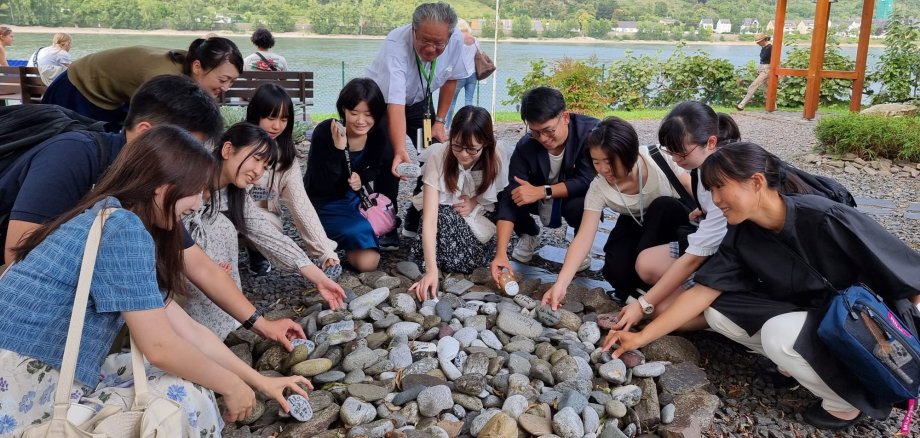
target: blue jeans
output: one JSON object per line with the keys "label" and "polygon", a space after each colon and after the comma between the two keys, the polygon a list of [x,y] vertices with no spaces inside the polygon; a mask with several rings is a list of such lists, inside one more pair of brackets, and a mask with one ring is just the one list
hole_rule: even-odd
{"label": "blue jeans", "polygon": [[463,106],[467,106],[472,105],[477,83],[478,83],[475,72],[465,79],[457,80],[457,84],[447,118],[448,122],[452,121],[452,119],[459,95],[462,89],[464,91],[465,103]]}

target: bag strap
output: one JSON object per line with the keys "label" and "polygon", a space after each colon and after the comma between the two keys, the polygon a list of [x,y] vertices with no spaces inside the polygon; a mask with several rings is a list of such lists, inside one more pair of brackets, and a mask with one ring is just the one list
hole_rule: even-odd
{"label": "bag strap", "polygon": [[690,210],[692,210],[699,207],[699,206],[695,199],[690,196],[686,189],[681,183],[666,161],[659,148],[657,145],[649,145],[648,150],[650,155],[665,175],[674,189],[678,192],[681,202]]}
{"label": "bag strap", "polygon": [[[363,185],[359,190],[355,191],[358,195],[360,199],[361,206],[366,209],[368,209],[375,205],[376,205],[376,201],[371,200],[367,191]],[[353,173],[351,165],[350,151],[350,147],[346,142],[345,150],[346,164],[348,172],[348,178]]]}
{"label": "bag strap", "polygon": [[38,61],[37,63],[39,52],[47,46],[43,46],[41,47],[35,51],[34,55],[33,53],[32,62],[33,66],[37,68],[38,66]]}
{"label": "bag strap", "polygon": [[272,72],[273,71],[277,71],[277,69],[273,63],[273,62],[268,59],[263,55],[260,52],[256,51],[255,53],[268,65]]}
{"label": "bag strap", "polygon": [[795,258],[808,268],[816,277],[821,279],[825,287],[835,295],[841,292],[835,288],[826,277],[819,272],[812,265],[806,261],[804,257],[790,247],[785,243],[773,236],[770,236],[774,239]]}
{"label": "bag strap", "polygon": [[693,197],[698,209],[699,207],[702,212],[702,208],[699,202],[698,189],[700,177],[699,176],[699,168],[695,168],[690,171],[691,179],[691,188]]}
{"label": "bag strap", "polygon": [[98,213],[89,231],[84,251],[67,337],[64,350],[58,383],[55,393],[53,413],[52,418],[66,418],[70,405],[70,395],[72,390],[76,366],[81,340],[90,288],[104,223],[113,210],[112,208],[103,208]]}

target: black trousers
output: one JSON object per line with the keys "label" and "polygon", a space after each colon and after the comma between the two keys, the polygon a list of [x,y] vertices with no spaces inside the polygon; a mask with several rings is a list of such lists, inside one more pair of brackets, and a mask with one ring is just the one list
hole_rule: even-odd
{"label": "black trousers", "polygon": [[[418,150],[418,130],[423,128],[425,111],[425,107],[428,101],[424,100],[415,104],[406,107],[405,111],[406,117],[406,134],[409,136],[414,147]],[[420,217],[420,213],[411,203],[406,213],[404,228],[411,231],[417,231],[419,227]],[[413,196],[421,192],[423,183],[420,175],[416,180],[412,194]],[[399,178],[393,177],[389,171],[389,176],[395,181],[396,187],[398,193],[398,186]],[[431,115],[435,114],[432,108],[429,108]]]}
{"label": "black trousers", "polygon": [[688,210],[677,198],[665,196],[654,200],[644,214],[643,224],[639,225],[634,219],[627,214],[620,215],[604,247],[605,261],[602,271],[604,278],[614,287],[617,296],[623,299],[635,293],[636,288],[647,289],[650,285],[644,283],[637,274],[635,267],[638,254],[645,249],[679,240],[679,228],[689,225]]}

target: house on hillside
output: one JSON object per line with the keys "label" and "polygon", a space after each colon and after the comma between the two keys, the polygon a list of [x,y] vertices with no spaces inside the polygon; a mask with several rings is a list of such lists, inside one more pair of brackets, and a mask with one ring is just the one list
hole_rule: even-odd
{"label": "house on hillside", "polygon": [[750,34],[760,32],[760,25],[759,21],[755,18],[744,18],[741,24],[739,29],[739,33],[744,34]]}
{"label": "house on hillside", "polygon": [[669,26],[678,26],[681,24],[678,20],[671,18],[661,18],[663,19],[659,19],[658,23],[662,25]]}
{"label": "house on hillside", "polygon": [[714,30],[714,24],[713,19],[709,18],[705,18],[700,20],[700,22],[698,27],[702,30],[706,30],[707,29],[711,31]]}
{"label": "house on hillside", "polygon": [[543,21],[540,19],[532,19],[532,30],[536,32],[537,34],[541,34],[545,31],[545,27]]}
{"label": "house on hillside", "polygon": [[716,24],[714,31],[716,33],[722,34],[731,33],[732,29],[732,25],[730,19],[719,19]]}
{"label": "house on hillside", "polygon": [[616,26],[612,30],[616,33],[625,34],[638,33],[638,25],[636,21],[617,21]]}
{"label": "house on hillside", "polygon": [[804,19],[799,21],[796,25],[796,31],[800,34],[810,34],[814,29],[814,20],[808,19]]}
{"label": "house on hillside", "polygon": [[503,32],[510,33],[512,30],[512,19],[501,19],[501,23],[502,29]]}

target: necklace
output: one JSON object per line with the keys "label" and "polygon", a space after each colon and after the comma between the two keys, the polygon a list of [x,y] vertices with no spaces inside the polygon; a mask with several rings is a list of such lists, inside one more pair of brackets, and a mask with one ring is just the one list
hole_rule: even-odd
{"label": "necklace", "polygon": [[638,192],[639,200],[639,216],[638,218],[633,214],[631,209],[627,205],[626,200],[615,179],[614,181],[614,186],[621,200],[621,204],[630,216],[637,224],[641,226],[643,225],[644,215],[643,188],[643,180],[641,168],[637,160],[636,167],[638,178],[638,184],[639,188]]}

